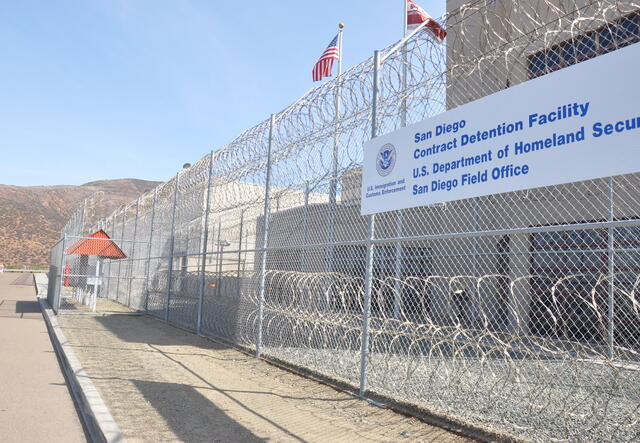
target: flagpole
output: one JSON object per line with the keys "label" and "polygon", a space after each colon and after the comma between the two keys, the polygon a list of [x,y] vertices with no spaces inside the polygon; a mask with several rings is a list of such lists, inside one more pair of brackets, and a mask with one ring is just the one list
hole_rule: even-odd
{"label": "flagpole", "polygon": [[339,28],[338,33],[338,47],[339,51],[338,68],[338,78],[342,73],[342,36],[344,25],[343,23],[339,23],[338,28]]}
{"label": "flagpole", "polygon": [[[337,198],[337,186],[338,174],[339,152],[339,127],[341,100],[342,49],[343,39],[343,33],[344,23],[338,23],[338,73],[336,79],[335,111],[334,120],[335,127],[334,130],[334,141],[332,161],[332,169],[329,196],[329,212],[327,239],[329,244],[333,243],[334,238]],[[326,249],[325,258],[325,272],[331,272],[333,269],[333,245]]]}
{"label": "flagpole", "polygon": [[380,63],[383,64],[386,59],[392,55],[408,41],[412,37],[420,31],[427,25],[428,21],[424,21],[409,33],[400,41],[393,47],[384,55],[381,55]]}
{"label": "flagpole", "polygon": [[403,38],[406,37],[408,29],[408,1],[406,0],[402,0],[404,4],[403,26]]}
{"label": "flagpole", "polygon": [[[408,69],[407,62],[407,43],[406,40],[402,48],[402,93],[403,95],[401,103],[401,126],[404,127],[406,126],[407,111],[407,98],[406,94],[407,84]],[[403,39],[406,38],[408,29],[408,0],[402,0],[404,4],[404,12],[403,35]]]}

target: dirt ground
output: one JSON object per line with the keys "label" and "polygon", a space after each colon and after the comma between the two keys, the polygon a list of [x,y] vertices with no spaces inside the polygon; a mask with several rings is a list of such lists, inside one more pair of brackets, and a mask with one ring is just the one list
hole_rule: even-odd
{"label": "dirt ground", "polygon": [[278,368],[224,345],[210,341],[146,316],[120,315],[85,315],[59,315],[58,321],[80,360],[127,439],[132,442],[143,441],[318,441],[327,442],[350,441],[397,441],[454,442],[467,440],[447,431],[375,406],[325,385]]}
{"label": "dirt ground", "polygon": [[[96,303],[96,311],[99,313],[132,313],[137,311],[133,309],[109,299],[101,298],[97,298]],[[73,313],[77,311],[85,313],[91,312],[91,308],[87,305],[81,303],[76,300],[70,295],[64,298],[64,302],[61,307],[61,310],[65,311],[65,313]]]}

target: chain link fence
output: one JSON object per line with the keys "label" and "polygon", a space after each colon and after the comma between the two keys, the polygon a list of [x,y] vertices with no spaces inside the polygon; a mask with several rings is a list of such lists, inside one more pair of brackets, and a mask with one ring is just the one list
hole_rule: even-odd
{"label": "chain link fence", "polygon": [[[374,58],[363,61],[339,77],[314,88],[288,108],[240,134],[236,139],[94,226],[86,226],[80,213],[66,226],[63,239],[52,250],[49,302],[63,312],[64,306],[108,300],[255,351],[259,355],[300,366],[358,388],[362,395],[378,394],[428,410],[434,414],[522,439],[553,441],[631,441],[640,439],[640,203],[638,197],[640,173],[500,194],[363,217],[360,213],[362,147],[374,132],[381,135],[484,96],[640,40],[639,4],[627,1],[548,0],[521,2],[483,0],[466,3],[450,1],[445,45],[436,43],[423,31],[387,58],[377,71],[380,92],[373,101]],[[103,229],[122,250],[127,258],[102,260],[99,273],[92,262],[69,254],[69,245],[96,229]],[[88,275],[101,279],[93,300],[86,300]],[[67,285],[64,268],[69,264],[79,282]]]}

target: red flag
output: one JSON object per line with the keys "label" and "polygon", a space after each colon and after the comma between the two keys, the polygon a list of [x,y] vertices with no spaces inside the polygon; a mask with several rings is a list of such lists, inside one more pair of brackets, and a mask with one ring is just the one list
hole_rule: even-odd
{"label": "red flag", "polygon": [[424,22],[427,22],[425,27],[439,42],[443,41],[447,34],[446,30],[429,15],[422,7],[418,5],[412,0],[407,0],[407,22],[408,28],[415,28]]}

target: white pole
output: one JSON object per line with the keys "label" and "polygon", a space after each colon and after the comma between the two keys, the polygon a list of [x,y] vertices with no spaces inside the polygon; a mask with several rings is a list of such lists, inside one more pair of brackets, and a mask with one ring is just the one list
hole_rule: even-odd
{"label": "white pole", "polygon": [[408,1],[406,0],[402,0],[404,4],[403,26],[403,37],[406,37],[408,28]]}
{"label": "white pole", "polygon": [[336,80],[336,86],[334,124],[334,139],[332,163],[332,170],[329,195],[329,219],[327,225],[327,240],[328,246],[325,253],[325,263],[324,268],[325,272],[333,272],[333,255],[334,249],[332,245],[335,233],[335,221],[337,209],[337,188],[338,174],[339,152],[339,128],[341,97],[342,51],[342,31],[345,25],[341,22],[338,26],[338,72]]}
{"label": "white pole", "polygon": [[[403,247],[402,243],[398,241],[395,245],[394,287],[393,312],[393,318],[400,319],[402,304],[402,288],[401,281],[402,275],[403,251]],[[406,41],[402,48],[402,86],[401,115],[401,127],[405,127],[407,123],[407,97],[406,95],[408,70],[407,47]],[[398,211],[396,215],[396,237],[401,237],[403,232],[403,215],[402,211]],[[403,38],[406,37],[408,28],[408,4],[407,0],[403,0],[404,5],[403,28]]]}
{"label": "white pole", "polygon": [[400,41],[385,54],[386,55],[381,56],[380,64],[383,64],[385,60],[396,52],[400,48],[404,46],[407,41],[420,31],[427,25],[428,21],[424,21],[413,30],[409,33]]}
{"label": "white pole", "polygon": [[343,45],[342,34],[344,26],[344,25],[345,24],[341,23],[337,26],[339,27],[338,36],[338,48],[339,52],[338,67],[338,78],[342,73],[342,55]]}

